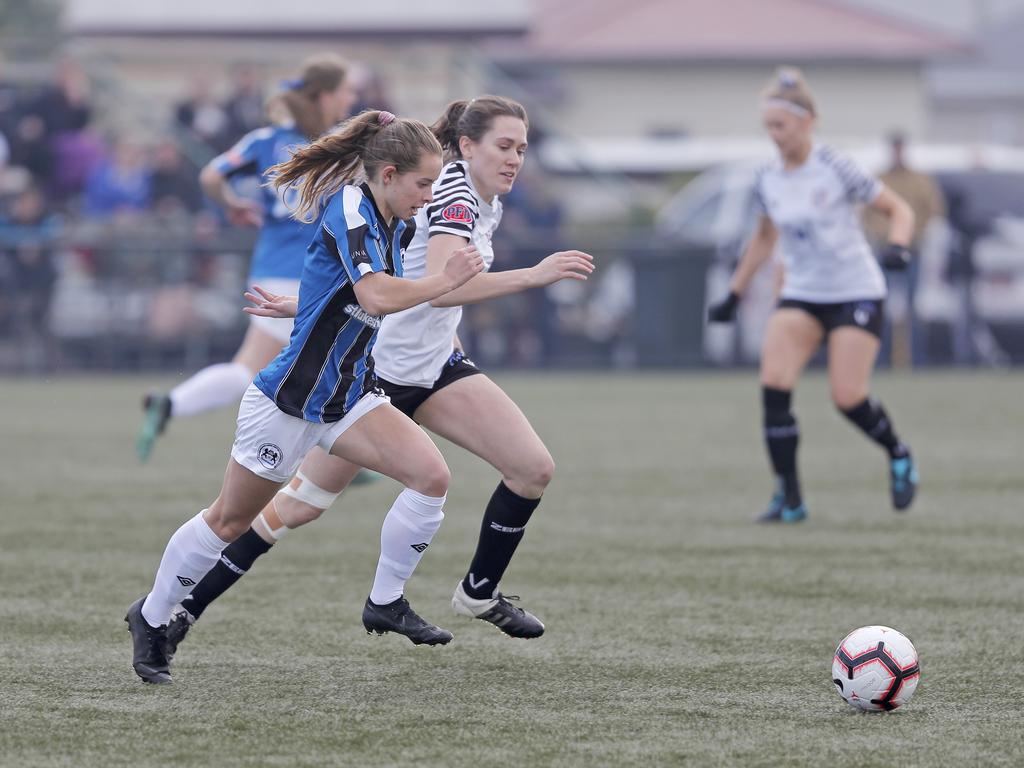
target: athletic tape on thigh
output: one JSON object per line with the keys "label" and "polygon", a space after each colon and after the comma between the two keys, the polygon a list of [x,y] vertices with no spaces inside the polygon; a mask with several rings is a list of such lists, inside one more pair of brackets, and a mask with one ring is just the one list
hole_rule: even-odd
{"label": "athletic tape on thigh", "polygon": [[325,510],[330,507],[340,494],[327,491],[321,488],[314,483],[300,471],[295,476],[301,480],[298,489],[294,488],[289,484],[282,488],[280,492],[314,507],[318,509]]}

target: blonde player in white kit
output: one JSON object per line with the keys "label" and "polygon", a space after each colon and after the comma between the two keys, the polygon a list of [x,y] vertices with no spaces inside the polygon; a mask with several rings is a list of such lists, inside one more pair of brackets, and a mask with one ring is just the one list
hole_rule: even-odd
{"label": "blonde player in white kit", "polygon": [[[393,405],[425,427],[486,460],[502,477],[485,509],[477,550],[465,576],[457,585],[452,602],[455,613],[488,621],[512,637],[531,638],[542,634],[545,626],[538,618],[515,605],[499,591],[499,583],[555,469],[549,452],[517,405],[463,353],[457,337],[462,305],[547,285],[563,279],[586,279],[593,269],[592,257],[578,251],[553,253],[532,268],[482,273],[445,297],[385,317],[372,353],[378,383]],[[455,250],[474,244],[489,270],[494,257],[490,239],[500,223],[502,208],[499,196],[510,191],[522,165],[527,147],[528,115],[519,103],[495,95],[452,103],[432,129],[445,150],[447,162],[433,188],[434,200],[417,213],[412,241],[403,244],[404,276],[415,279],[435,274]],[[176,613],[167,632],[171,653],[208,605],[234,584],[286,531],[317,519],[360,470],[356,465],[333,457],[309,455],[290,484],[271,501],[247,534],[225,549],[222,560],[195,588]],[[253,297],[272,316],[290,313],[290,298],[264,293],[263,300]],[[376,593],[383,582],[378,578],[370,595],[376,603],[396,596]]]}
{"label": "blonde player in white kit", "polygon": [[891,500],[898,511],[911,504],[919,478],[908,447],[897,437],[890,418],[879,402],[869,397],[870,376],[879,350],[887,283],[863,233],[857,208],[861,203],[890,217],[889,244],[881,258],[887,269],[904,269],[909,261],[914,218],[911,208],[896,194],[831,148],[816,143],[813,136],[817,114],[814,99],[799,70],[783,67],[767,87],[761,103],[764,125],[781,156],[758,174],[754,195],[760,222],[732,278],[729,296],[708,310],[711,322],[732,322],[739,301],[754,274],[771,255],[778,242],[785,273],[780,300],[767,328],[762,352],[761,371],[765,437],[777,487],[768,508],[758,519],[763,522],[799,522],[807,517],[798,479],[796,458],[799,430],[791,409],[792,392],[803,369],[824,340],[827,344],[831,396],[839,411],[888,452]]}

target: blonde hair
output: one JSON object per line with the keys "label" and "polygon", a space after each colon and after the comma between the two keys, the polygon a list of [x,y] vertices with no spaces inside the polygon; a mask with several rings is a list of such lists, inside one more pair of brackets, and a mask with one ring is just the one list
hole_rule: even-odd
{"label": "blonde hair", "polygon": [[424,153],[442,156],[441,145],[427,126],[418,120],[398,118],[386,111],[367,110],[341,124],[338,128],[294,152],[291,158],[268,169],[269,183],[279,189],[297,185],[300,199],[293,217],[307,223],[314,221],[324,200],[335,193],[345,184],[363,176],[374,179],[383,167],[393,164],[400,175],[418,167]]}
{"label": "blonde hair", "polygon": [[347,74],[347,64],[339,56],[332,54],[320,54],[307,59],[303,66],[299,78],[287,84],[287,89],[275,97],[273,101],[283,106],[298,129],[311,140],[319,136],[331,127],[331,123],[324,116],[319,106],[318,98],[322,93],[335,91],[344,80]]}
{"label": "blonde hair", "polygon": [[762,92],[762,103],[770,104],[775,101],[780,107],[787,104],[805,112],[812,117],[817,117],[817,110],[814,97],[800,69],[795,67],[784,66],[778,68],[775,74]]}

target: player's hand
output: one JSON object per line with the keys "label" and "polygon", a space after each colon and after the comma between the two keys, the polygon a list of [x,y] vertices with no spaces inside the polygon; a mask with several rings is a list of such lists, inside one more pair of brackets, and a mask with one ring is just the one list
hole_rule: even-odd
{"label": "player's hand", "polygon": [[294,318],[297,313],[298,297],[294,296],[273,294],[254,284],[253,291],[257,293],[246,291],[244,297],[254,305],[243,307],[243,311],[250,314],[264,317],[281,318]]}
{"label": "player's hand", "polygon": [[452,283],[451,290],[458,288],[484,269],[484,261],[476,247],[470,244],[454,251],[445,264],[443,272]]}
{"label": "player's hand", "polygon": [[901,271],[905,270],[911,261],[912,255],[909,249],[904,246],[891,243],[881,252],[880,260],[883,267],[888,270]]}
{"label": "player's hand", "polygon": [[531,268],[532,276],[537,287],[546,286],[563,279],[585,280],[594,270],[593,257],[587,253],[575,250],[553,253]]}
{"label": "player's hand", "polygon": [[731,290],[726,298],[710,306],[708,310],[708,319],[710,322],[721,323],[734,322],[740,299],[739,295]]}
{"label": "player's hand", "polygon": [[233,226],[245,227],[246,226],[257,227],[261,226],[263,218],[261,208],[255,201],[245,200],[236,200],[226,207],[226,214],[229,221]]}

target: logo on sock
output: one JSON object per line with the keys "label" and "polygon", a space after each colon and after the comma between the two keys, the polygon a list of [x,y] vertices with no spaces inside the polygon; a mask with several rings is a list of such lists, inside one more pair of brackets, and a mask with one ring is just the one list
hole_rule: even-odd
{"label": "logo on sock", "polygon": [[471,589],[477,589],[489,582],[489,578],[485,577],[481,578],[478,582],[474,578],[474,573],[469,573],[467,577],[468,582]]}
{"label": "logo on sock", "polygon": [[419,543],[410,545],[413,549],[420,553],[421,553],[430,545],[427,543]]}
{"label": "logo on sock", "polygon": [[270,443],[264,443],[257,448],[257,455],[259,462],[269,469],[274,469],[281,461],[283,454],[282,450],[277,445]]}
{"label": "logo on sock", "polygon": [[176,577],[180,584],[185,587],[190,587],[195,586],[196,582],[190,578],[181,576],[176,576]]}
{"label": "logo on sock", "polygon": [[490,522],[490,529],[503,533],[517,533],[525,530],[525,526],[515,527],[504,526],[494,522]]}

